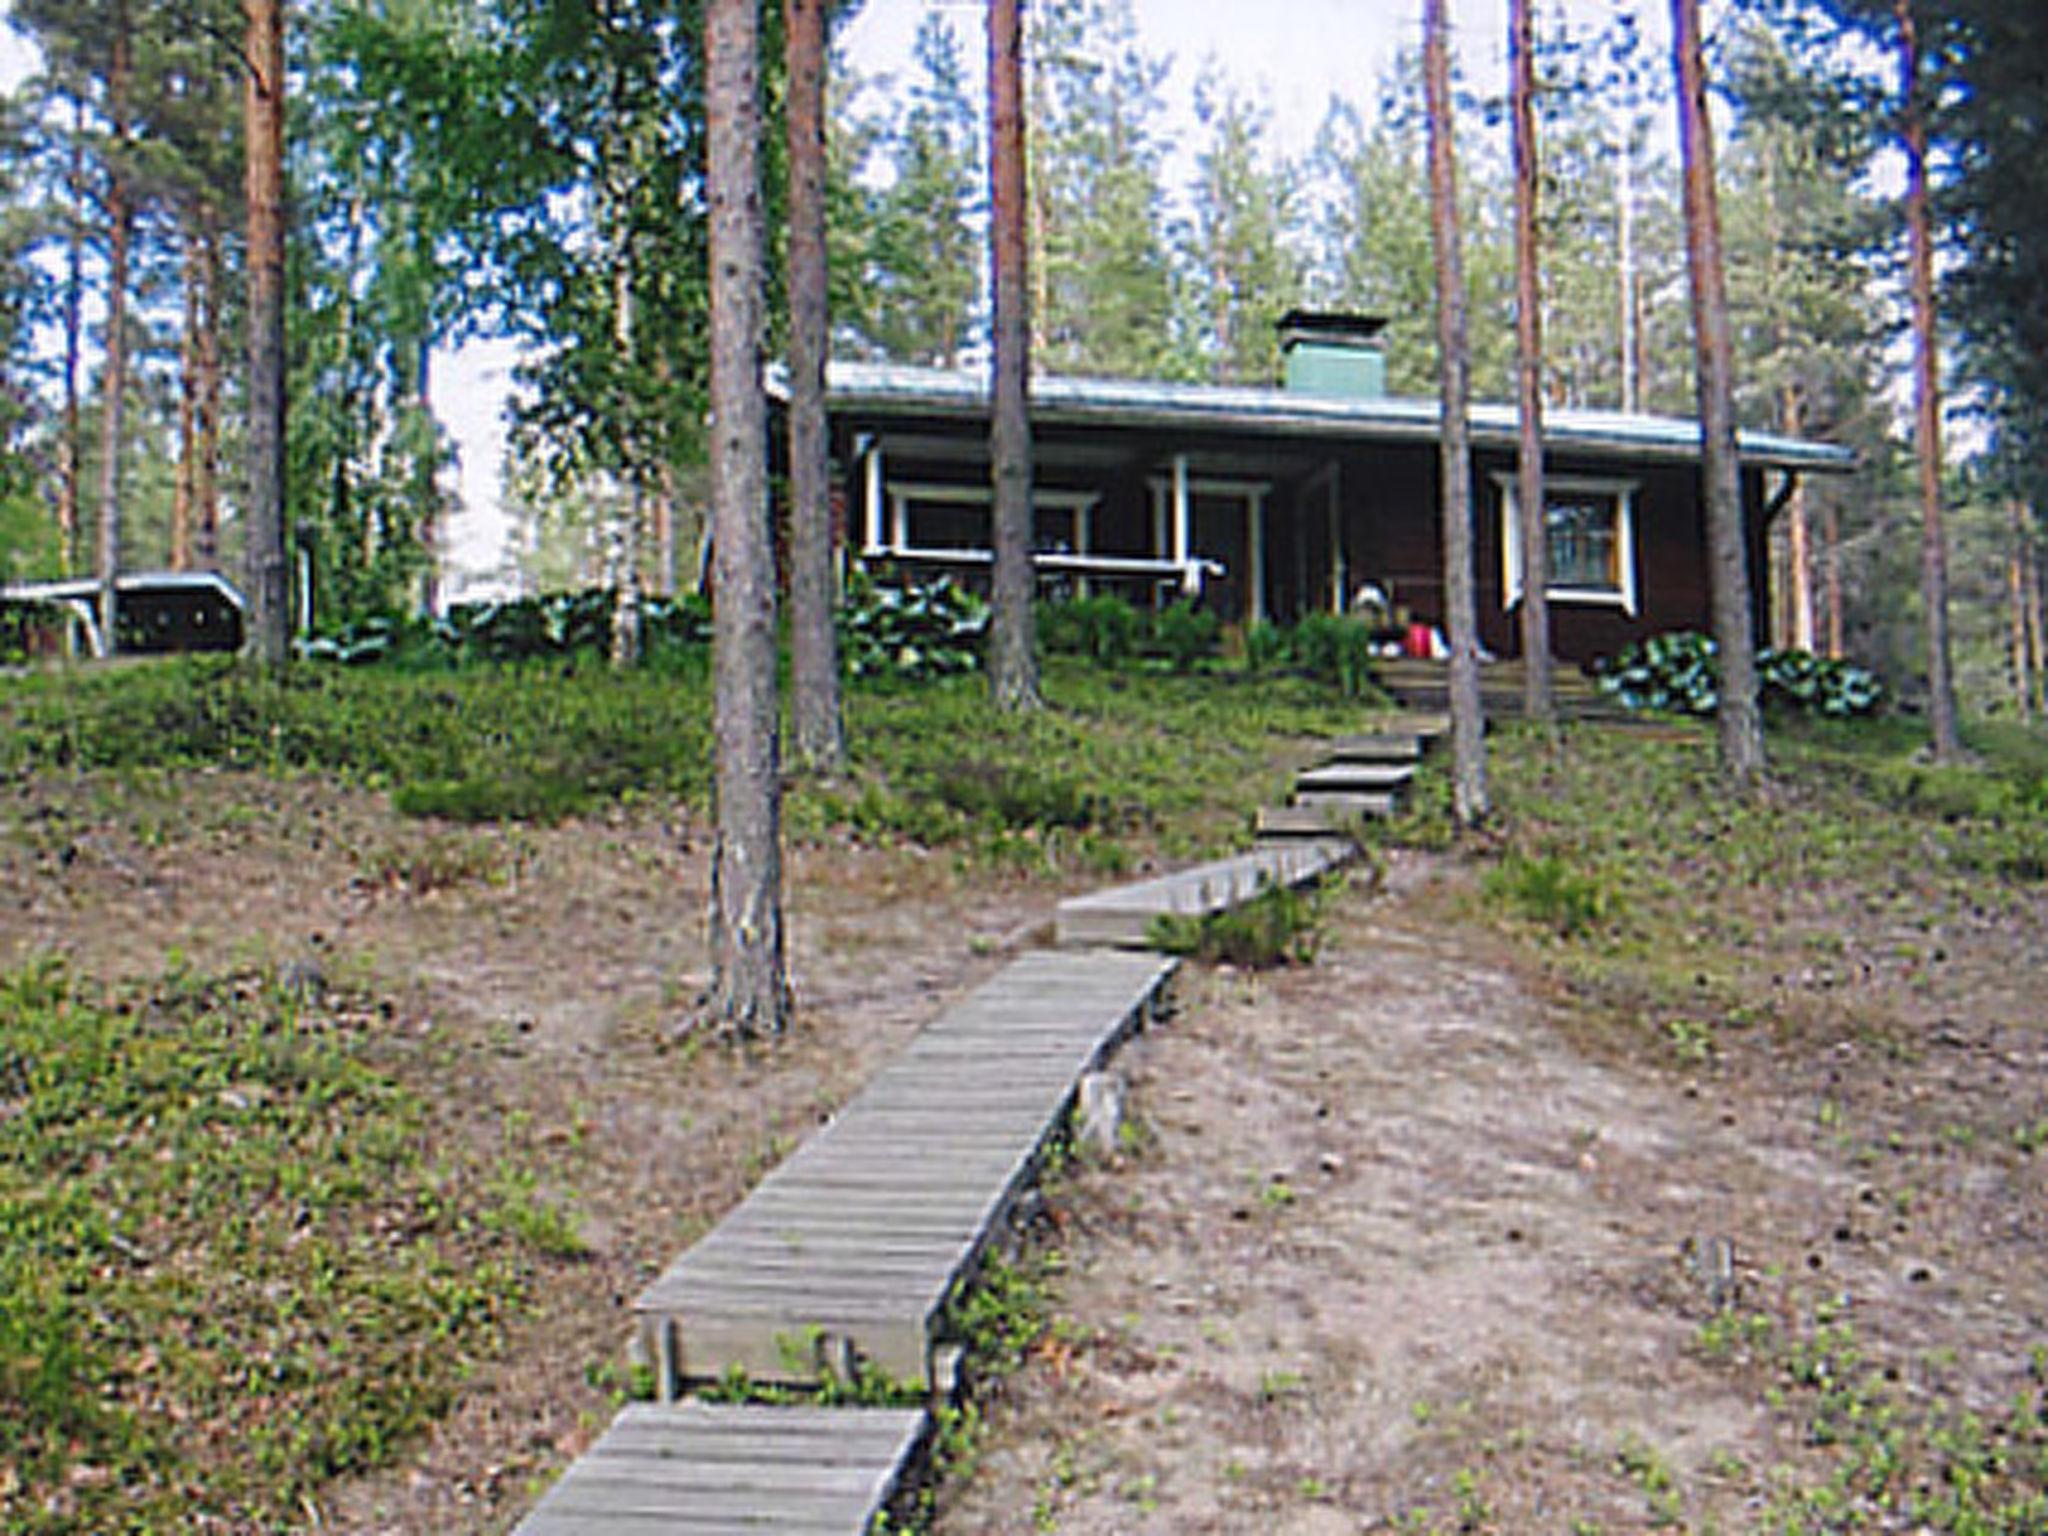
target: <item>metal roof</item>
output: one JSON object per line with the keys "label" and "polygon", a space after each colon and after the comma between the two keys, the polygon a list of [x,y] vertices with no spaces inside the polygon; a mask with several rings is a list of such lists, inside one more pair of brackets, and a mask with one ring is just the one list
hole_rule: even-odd
{"label": "metal roof", "polygon": [[[246,610],[246,601],[234,584],[218,572],[185,572],[165,571],[124,573],[115,578],[118,593],[162,593],[201,590],[217,592],[237,609]],[[95,599],[103,589],[97,577],[80,577],[17,583],[0,586],[0,601],[29,602],[56,602]]]}
{"label": "metal roof", "polygon": [[[1336,442],[1435,443],[1441,414],[1437,401],[1394,397],[1371,399],[1326,398],[1267,388],[1038,376],[1031,381],[1033,422],[1045,425],[1080,425],[1208,432],[1225,431]],[[834,362],[828,376],[829,407],[870,417],[983,417],[989,413],[987,373],[889,364]],[[1695,420],[1608,411],[1560,409],[1545,411],[1545,441],[1554,453],[1592,453],[1632,460],[1696,462],[1700,454],[1700,427]],[[1846,448],[1767,433],[1743,432],[1738,442],[1748,466],[1846,474],[1856,468],[1856,454]],[[1469,416],[1474,447],[1512,450],[1518,438],[1518,411],[1510,405],[1474,403]],[[770,388],[786,399],[786,385],[778,373]]]}

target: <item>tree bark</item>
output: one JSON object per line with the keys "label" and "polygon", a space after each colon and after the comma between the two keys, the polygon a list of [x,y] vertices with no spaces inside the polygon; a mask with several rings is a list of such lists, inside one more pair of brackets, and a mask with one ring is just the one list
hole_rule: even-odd
{"label": "tree bark", "polygon": [[183,308],[179,357],[179,396],[177,426],[178,454],[174,477],[170,543],[170,567],[175,571],[190,570],[196,482],[198,397],[200,388],[198,373],[198,334],[201,322],[199,241],[189,226],[183,240],[182,302]]}
{"label": "tree bark", "polygon": [[717,826],[711,884],[710,943],[713,971],[709,1004],[713,1017],[736,1040],[781,1033],[790,1013],[782,915],[775,577],[766,477],[767,423],[761,372],[764,273],[763,218],[759,170],[758,0],[708,0],[705,9],[712,332],[711,381],[711,463],[715,583],[714,634]]}
{"label": "tree bark", "polygon": [[2012,514],[2013,542],[2008,558],[2008,591],[2010,611],[2010,661],[2016,713],[2022,721],[2031,720],[2034,692],[2026,614],[2026,576],[2022,527],[2017,505]]}
{"label": "tree bark", "polygon": [[1040,705],[1032,603],[1034,598],[1032,475],[1029,411],[1030,335],[1027,258],[1025,136],[1022,94],[1022,44],[1019,0],[990,0],[987,28],[991,134],[992,284],[994,299],[993,411],[991,435],[994,564],[990,675],[994,701],[1004,710],[1031,710]]}
{"label": "tree bark", "polygon": [[77,106],[69,184],[71,199],[66,239],[66,271],[62,305],[63,353],[63,397],[60,452],[59,496],[57,514],[63,574],[69,575],[77,566],[83,465],[83,431],[80,402],[80,378],[83,331],[85,184],[85,108],[82,100]]}
{"label": "tree bark", "polygon": [[1524,668],[1524,712],[1528,719],[1548,724],[1554,721],[1548,598],[1549,578],[1543,426],[1544,353],[1538,219],[1539,169],[1534,104],[1536,81],[1532,0],[1510,0],[1511,107],[1516,188],[1515,216],[1519,406],[1517,528],[1521,554],[1522,584],[1520,626]]}
{"label": "tree bark", "polygon": [[285,60],[283,0],[244,0],[247,243],[249,318],[247,571],[251,647],[259,663],[275,671],[285,665],[289,646],[289,600],[285,516],[286,433],[284,267],[284,189]]}
{"label": "tree bark", "polygon": [[1823,573],[1826,624],[1826,655],[1833,660],[1843,660],[1846,654],[1843,582],[1839,507],[1835,498],[1831,496],[1825,500],[1823,515],[1823,536],[1824,540]]}
{"label": "tree bark", "polygon": [[2030,672],[2033,682],[2033,699],[2036,712],[2048,708],[2048,685],[2044,685],[2044,673],[2048,673],[2048,654],[2044,654],[2043,590],[2038,517],[2032,505],[2023,503],[2020,508],[2022,523],[2021,553],[2023,564],[2025,621]]}
{"label": "tree bark", "polygon": [[1919,38],[1911,0],[1895,0],[1901,79],[1902,132],[1907,178],[1905,209],[1908,235],[1913,338],[1918,485],[1922,516],[1921,567],[1932,752],[1937,761],[1953,761],[1961,752],[1949,629],[1947,551],[1942,492],[1943,447],[1932,224],[1927,175],[1928,131],[1920,84]]}
{"label": "tree bark", "polygon": [[845,752],[839,685],[840,668],[835,627],[830,468],[825,395],[829,347],[825,92],[826,24],[824,0],[785,0],[789,185],[788,272],[790,315],[790,374],[789,439],[792,510],[791,627],[794,749],[799,766],[813,772],[834,773],[844,766]]}
{"label": "tree bark", "polygon": [[1424,60],[1441,387],[1440,485],[1445,607],[1450,649],[1449,679],[1455,819],[1463,826],[1474,826],[1488,815],[1487,767],[1477,649],[1469,424],[1469,357],[1451,89],[1446,0],[1424,0]]}
{"label": "tree bark", "polygon": [[[1788,589],[1791,622],[1789,640],[1794,648],[1811,653],[1816,649],[1812,571],[1813,556],[1808,492],[1805,478],[1795,480],[1787,501]],[[1783,389],[1781,422],[1788,437],[1801,437],[1805,429],[1803,404],[1796,386],[1788,383]]]}
{"label": "tree bark", "polygon": [[1720,661],[1719,748],[1724,773],[1740,787],[1754,783],[1765,770],[1765,757],[1755,662],[1752,588],[1748,562],[1734,406],[1733,349],[1720,225],[1713,139],[1708,110],[1698,0],[1673,0],[1675,64],[1678,88],[1689,272],[1695,332],[1697,386],[1714,626]]}
{"label": "tree bark", "polygon": [[124,414],[127,379],[127,294],[134,213],[125,160],[128,144],[128,96],[131,68],[128,8],[124,0],[115,6],[108,87],[112,161],[108,179],[109,268],[103,389],[105,394],[96,571],[100,585],[99,612],[105,656],[118,654],[117,584],[122,558],[121,460],[125,433]]}
{"label": "tree bark", "polygon": [[220,567],[219,532],[219,474],[222,389],[222,324],[219,212],[209,203],[202,209],[200,254],[202,283],[201,316],[197,352],[199,386],[193,490],[194,504],[193,556],[198,569],[216,572]]}

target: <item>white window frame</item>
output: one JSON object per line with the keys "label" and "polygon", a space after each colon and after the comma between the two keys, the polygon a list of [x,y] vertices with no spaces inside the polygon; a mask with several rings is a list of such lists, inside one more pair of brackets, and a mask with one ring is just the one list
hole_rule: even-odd
{"label": "white window frame", "polygon": [[[1633,617],[1640,613],[1640,589],[1637,565],[1635,499],[1641,483],[1633,480],[1576,476],[1545,477],[1546,495],[1553,491],[1576,495],[1611,497],[1616,510],[1616,557],[1618,587],[1597,588],[1550,585],[1547,595],[1551,603],[1617,606]],[[1519,475],[1497,471],[1493,477],[1499,492],[1499,518],[1503,579],[1503,607],[1510,610],[1522,600],[1524,583],[1517,512]]]}
{"label": "white window frame", "polygon": [[[991,553],[988,545],[926,546],[909,541],[909,508],[912,501],[990,508],[993,494],[989,487],[917,482],[889,482],[886,493],[890,517],[881,546],[868,550],[869,555],[948,559]],[[1093,514],[1102,497],[1097,493],[1046,488],[1033,488],[1033,511],[1067,511],[1072,514],[1078,554],[1087,554]]]}

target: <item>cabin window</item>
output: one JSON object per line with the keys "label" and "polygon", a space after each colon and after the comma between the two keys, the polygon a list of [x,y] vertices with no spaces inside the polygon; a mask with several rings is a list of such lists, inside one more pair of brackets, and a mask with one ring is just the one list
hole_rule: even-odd
{"label": "cabin window", "polygon": [[[1562,477],[1546,479],[1546,522],[1549,571],[1548,597],[1552,603],[1612,604],[1634,615],[1639,606],[1635,553],[1635,483]],[[1517,519],[1517,477],[1505,474],[1495,476],[1499,492],[1504,606],[1511,608],[1520,601],[1524,587]]]}

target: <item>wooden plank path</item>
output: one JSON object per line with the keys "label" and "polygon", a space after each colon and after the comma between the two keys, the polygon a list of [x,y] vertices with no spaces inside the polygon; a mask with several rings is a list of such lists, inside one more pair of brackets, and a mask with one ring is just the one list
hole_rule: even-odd
{"label": "wooden plank path", "polygon": [[1173,963],[1152,954],[1029,952],[940,1016],[832,1120],[767,1177],[745,1201],[644,1291],[634,1304],[665,1400],[691,1381],[716,1380],[735,1368],[760,1381],[807,1381],[860,1363],[896,1382],[944,1388],[947,1307],[968,1281],[1069,1106],[1079,1083],[1151,1010]]}
{"label": "wooden plank path", "polygon": [[685,1403],[630,1405],[516,1529],[513,1536],[637,1536],[658,1532],[686,1536],[734,1536],[771,1531],[793,1536],[860,1536],[891,1497],[903,1471],[920,1449],[930,1421],[924,1410],[836,1409]]}
{"label": "wooden plank path", "polygon": [[1249,853],[1150,880],[1075,897],[1059,904],[1056,922],[1057,942],[1063,946],[1111,946],[1136,948],[1149,945],[1154,921],[1162,916],[1201,917],[1245,902],[1269,886],[1293,887],[1318,879],[1351,859],[1356,851],[1349,839],[1309,838],[1263,845]]}

